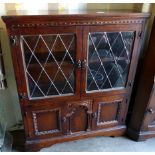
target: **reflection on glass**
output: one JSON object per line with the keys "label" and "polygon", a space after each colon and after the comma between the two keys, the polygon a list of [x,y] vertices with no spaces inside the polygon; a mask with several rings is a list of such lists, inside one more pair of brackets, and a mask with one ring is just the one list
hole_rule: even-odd
{"label": "reflection on glass", "polygon": [[121,87],[125,87],[128,72],[130,63],[130,60],[132,49],[134,38],[134,32],[97,32],[93,33],[89,33],[88,46],[88,58],[87,79],[87,91],[98,90],[111,89]]}
{"label": "reflection on glass", "polygon": [[21,36],[22,46],[25,65],[25,69],[27,80],[29,93],[29,97],[32,98],[39,97],[58,96],[70,94],[74,94],[74,83],[75,79],[74,74],[75,50],[75,35],[73,34],[54,34],[50,35],[33,35],[35,36],[27,35]]}

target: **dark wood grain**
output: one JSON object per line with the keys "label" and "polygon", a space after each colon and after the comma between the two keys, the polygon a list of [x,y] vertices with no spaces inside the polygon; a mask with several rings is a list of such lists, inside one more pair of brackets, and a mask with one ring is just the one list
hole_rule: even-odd
{"label": "dark wood grain", "polygon": [[[149,14],[141,13],[80,13],[82,14],[62,15],[35,15],[3,16],[2,18],[6,25],[8,31],[8,35],[10,39],[13,37],[17,36],[17,40],[15,44],[11,44],[11,48],[14,68],[16,77],[18,91],[20,98],[19,97],[25,130],[26,142],[25,146],[27,151],[36,151],[40,149],[57,143],[89,137],[98,136],[119,136],[124,134],[126,129],[125,121],[131,94],[137,64],[139,55],[141,38],[139,36],[139,32],[141,32],[146,20],[149,16]],[[52,34],[71,33],[75,34],[76,38],[75,58],[77,62],[87,60],[88,50],[88,33],[91,32],[107,32],[134,31],[134,41],[131,54],[131,61],[126,84],[124,88],[120,89],[88,93],[86,91],[86,75],[87,69],[84,63],[82,68],[75,67],[75,92],[72,96],[51,97],[39,99],[29,99],[28,95],[23,58],[22,49],[20,45],[20,36],[25,35]],[[40,54],[37,55],[42,62],[45,57],[46,52],[43,52],[43,47],[39,47]],[[39,69],[33,68],[34,78],[39,73]],[[66,75],[70,69],[71,65],[68,65],[68,68],[63,68]],[[53,74],[50,68],[52,64],[50,64],[48,70],[49,74]],[[41,81],[46,84],[47,80],[42,78]],[[61,48],[57,48],[57,52],[61,53]],[[63,81],[62,77],[60,77],[56,80]],[[29,44],[33,46],[33,43]]]}
{"label": "dark wood grain", "polygon": [[[136,140],[144,140],[147,138],[154,137],[154,133],[153,123],[151,127],[151,123],[152,123],[154,118],[154,114],[150,112],[149,113],[149,109],[153,109],[154,111],[154,101],[150,102],[151,92],[151,91],[155,91],[153,89],[155,70],[155,66],[154,68],[155,62],[154,60],[155,56],[155,48],[154,44],[155,40],[155,20],[152,29],[151,35],[148,48],[146,53],[145,56],[141,62],[140,71],[136,79],[137,79],[137,87],[135,88],[136,90],[135,99],[133,105],[133,111],[131,115],[131,119],[129,124],[128,135],[132,138]],[[149,126],[150,124],[150,128]]]}

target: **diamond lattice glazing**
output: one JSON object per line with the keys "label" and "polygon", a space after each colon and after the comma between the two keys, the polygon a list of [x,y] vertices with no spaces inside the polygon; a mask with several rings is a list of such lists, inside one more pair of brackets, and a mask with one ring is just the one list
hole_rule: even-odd
{"label": "diamond lattice glazing", "polygon": [[88,55],[87,76],[87,91],[91,91],[96,90],[101,91],[105,89],[114,89],[122,87],[125,87],[128,72],[129,68],[130,62],[131,53],[134,39],[134,32],[97,32],[95,33],[89,33],[88,45]]}
{"label": "diamond lattice glazing", "polygon": [[74,92],[74,83],[75,79],[74,75],[75,53],[75,38],[74,34],[59,34],[43,35],[39,34],[41,35],[25,35],[21,36],[21,46],[22,48],[25,67],[25,73],[27,81],[29,96],[31,98],[46,97],[53,96],[57,96],[73,94]]}

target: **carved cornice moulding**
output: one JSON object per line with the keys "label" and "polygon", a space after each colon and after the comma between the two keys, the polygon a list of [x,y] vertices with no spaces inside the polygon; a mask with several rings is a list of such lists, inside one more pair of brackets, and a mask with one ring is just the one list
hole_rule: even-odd
{"label": "carved cornice moulding", "polygon": [[75,25],[99,25],[114,24],[140,24],[144,22],[144,20],[121,20],[111,21],[113,20],[109,21],[105,21],[101,20],[95,21],[88,20],[90,21],[67,21],[57,22],[53,21],[55,22],[51,22],[37,23],[38,22],[34,23],[29,23],[31,22],[27,23],[15,24],[11,24],[11,28],[18,28],[33,27],[43,27],[58,26],[63,26],[67,25],[65,26],[70,25],[68,26],[72,25],[70,26]]}

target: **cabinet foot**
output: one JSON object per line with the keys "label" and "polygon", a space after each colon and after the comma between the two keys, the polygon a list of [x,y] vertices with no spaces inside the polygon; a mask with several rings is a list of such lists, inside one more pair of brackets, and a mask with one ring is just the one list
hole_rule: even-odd
{"label": "cabinet foot", "polygon": [[138,142],[140,141],[144,141],[148,139],[149,138],[155,137],[155,131],[145,131],[137,132],[133,130],[128,128],[127,131],[127,136],[131,139]]}

